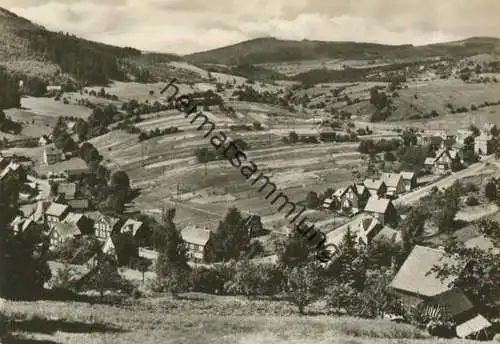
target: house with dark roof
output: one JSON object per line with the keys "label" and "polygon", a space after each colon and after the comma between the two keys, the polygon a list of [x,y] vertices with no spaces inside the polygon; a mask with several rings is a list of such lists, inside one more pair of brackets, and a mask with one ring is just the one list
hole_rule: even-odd
{"label": "house with dark roof", "polygon": [[415,172],[405,171],[401,171],[400,174],[403,181],[405,191],[407,192],[411,191],[417,187],[417,176]]}
{"label": "house with dark roof", "polygon": [[108,255],[113,257],[120,266],[127,265],[130,263],[133,258],[139,258],[139,250],[135,239],[131,232],[119,233],[111,233],[110,238],[107,238],[102,248],[102,252]]}
{"label": "house with dark roof", "polygon": [[118,232],[123,233],[130,233],[134,238],[136,242],[138,247],[140,247],[148,243],[150,238],[151,232],[142,221],[140,221],[133,219],[127,219]]}
{"label": "house with dark roof", "polygon": [[387,191],[387,187],[385,183],[382,180],[373,178],[367,178],[363,183],[363,184],[369,191],[372,197],[373,196],[377,196],[381,197],[385,196],[385,195]]}
{"label": "house with dark roof", "polygon": [[434,170],[439,173],[443,173],[447,171],[452,170],[453,166],[458,166],[463,162],[460,156],[459,151],[454,149],[443,148],[436,152],[436,156],[433,160]]}
{"label": "house with dark roof", "polygon": [[211,240],[211,233],[209,230],[196,227],[192,226],[189,226],[184,228],[181,232],[182,238],[186,243],[188,251],[188,257],[193,261],[198,263],[209,262],[213,261],[214,255],[213,248]]}
{"label": "house with dark roof", "polygon": [[372,196],[368,201],[365,207],[364,211],[368,214],[376,219],[384,226],[388,225],[393,227],[397,226],[399,220],[399,216],[395,207],[390,199],[382,198],[376,196]]}
{"label": "house with dark roof", "polygon": [[53,224],[61,222],[66,216],[69,213],[70,209],[67,205],[54,202],[53,201],[45,212],[45,217],[47,224],[48,224],[50,228]]}
{"label": "house with dark roof", "polygon": [[[456,329],[459,336],[464,338],[487,329],[491,324],[487,321],[481,321],[485,318],[477,312],[475,306],[460,289],[451,287],[452,282],[459,276],[452,275],[442,279],[431,273],[432,268],[437,265],[447,264],[456,265],[457,261],[453,258],[446,256],[444,251],[423,246],[416,245],[411,252],[401,267],[388,287],[388,291],[399,298],[406,309],[424,306],[433,307],[439,310],[440,316],[445,320],[452,320],[457,324]],[[482,326],[467,326],[472,322],[480,322]]]}
{"label": "house with dark roof", "polygon": [[121,227],[122,222],[121,219],[101,214],[98,218],[94,223],[95,234],[97,238],[103,240],[107,240],[113,232],[119,232]]}
{"label": "house with dark roof", "polygon": [[405,192],[405,187],[403,179],[401,175],[402,174],[390,173],[382,173],[380,180],[383,181],[387,188],[386,192],[386,196],[390,198],[395,198],[399,196],[401,194]]}

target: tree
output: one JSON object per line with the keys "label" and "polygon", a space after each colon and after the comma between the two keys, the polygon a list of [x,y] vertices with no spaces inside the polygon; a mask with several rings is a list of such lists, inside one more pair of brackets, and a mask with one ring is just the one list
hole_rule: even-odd
{"label": "tree", "polygon": [[311,249],[308,245],[306,240],[296,229],[292,229],[292,233],[288,237],[277,242],[276,245],[275,250],[277,254],[279,264],[286,267],[292,267],[297,266],[306,262],[311,259]]}
{"label": "tree", "polygon": [[104,301],[104,292],[107,290],[119,290],[127,292],[130,292],[132,288],[131,284],[120,276],[117,263],[112,256],[99,251],[96,256],[96,266],[77,284],[77,288],[81,290],[98,290],[100,295],[100,301]]}
{"label": "tree", "polygon": [[415,245],[419,243],[424,233],[425,224],[426,220],[429,216],[429,213],[422,207],[415,207],[407,214],[406,218],[403,219],[399,225],[399,229],[402,234],[403,248],[404,252],[409,253]]}
{"label": "tree", "polygon": [[236,208],[232,207],[228,211],[224,220],[220,222],[217,231],[212,237],[215,255],[217,261],[226,261],[233,258],[238,259],[242,253],[242,252],[247,250],[250,240],[248,231],[245,225],[245,220],[241,215],[240,211]]}
{"label": "tree", "polygon": [[175,215],[175,211],[171,210],[164,224],[161,228],[161,232],[156,235],[156,246],[158,250],[158,256],[156,265],[157,281],[162,290],[170,292],[175,298],[180,291],[187,288],[189,272],[189,266],[187,262],[187,248],[179,230],[178,231],[172,219]]}
{"label": "tree", "polygon": [[308,208],[313,209],[315,209],[320,206],[320,200],[317,193],[313,191],[311,191],[307,193],[306,200],[305,199]]}
{"label": "tree", "polygon": [[484,250],[477,248],[466,248],[464,244],[458,241],[453,237],[445,243],[445,253],[448,263],[435,265],[431,271],[438,276],[443,281],[452,279],[451,286],[462,290],[472,302],[474,304],[482,309],[483,314],[487,317],[497,313],[497,308],[498,292],[500,289],[500,264],[498,264],[498,256],[490,250]]}
{"label": "tree", "polygon": [[250,299],[258,295],[266,294],[270,289],[270,282],[276,286],[281,281],[272,279],[272,276],[268,276],[268,269],[272,269],[272,266],[267,267],[263,264],[257,264],[245,259],[235,264],[235,273],[231,281],[229,281],[226,288],[228,292],[247,296]]}
{"label": "tree", "polygon": [[294,131],[293,131],[289,133],[288,138],[288,142],[292,144],[297,143],[299,141],[299,137],[297,133]]}
{"label": "tree", "polygon": [[477,137],[481,135],[480,131],[475,125],[471,124],[469,127],[469,130],[472,132],[473,136],[473,137]]}
{"label": "tree", "polygon": [[417,144],[417,138],[415,130],[412,128],[406,128],[401,134],[404,146],[413,146]]}
{"label": "tree", "polygon": [[491,220],[480,220],[477,225],[480,233],[495,240],[496,240],[500,239],[500,226],[498,222]]}
{"label": "tree", "polygon": [[497,183],[495,179],[489,181],[488,182],[485,186],[484,193],[485,193],[485,197],[491,202],[496,201],[498,198],[498,192]]}
{"label": "tree", "polygon": [[285,275],[283,289],[286,299],[291,303],[298,307],[300,314],[304,314],[305,308],[306,306],[320,298],[324,290],[324,286],[322,282],[318,271],[320,268],[315,262],[309,262],[309,263],[296,266],[289,268],[285,271]]}

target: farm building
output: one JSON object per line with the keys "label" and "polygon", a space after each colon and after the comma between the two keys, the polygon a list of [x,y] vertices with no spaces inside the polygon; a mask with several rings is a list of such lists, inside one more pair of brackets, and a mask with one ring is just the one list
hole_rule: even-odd
{"label": "farm building", "polygon": [[48,147],[44,149],[43,156],[43,163],[46,165],[52,165],[62,160],[64,155],[62,151],[53,147]]}
{"label": "farm building", "polygon": [[385,198],[381,198],[377,196],[372,196],[368,201],[365,207],[364,211],[368,214],[376,219],[383,225],[396,226],[399,221],[399,216],[391,200]]}
{"label": "farm building", "polygon": [[210,262],[213,258],[213,249],[211,239],[211,233],[209,230],[195,227],[194,226],[185,227],[181,232],[182,238],[186,242],[188,250],[188,257],[192,260],[197,263]]}
{"label": "farm building", "polygon": [[82,234],[92,234],[93,232],[92,222],[86,215],[70,212],[65,218],[62,223],[71,223],[76,225],[79,230]]}
{"label": "farm building", "polygon": [[[434,266],[442,264],[456,264],[455,260],[445,256],[444,251],[427,247],[416,245],[411,252],[389,285],[389,291],[401,300],[406,309],[419,309],[438,318],[437,320],[452,320],[457,324],[456,329],[457,334],[462,338],[477,334],[488,329],[491,325],[482,315],[478,314],[475,306],[461,290],[449,286],[458,276],[450,276],[444,279],[440,279],[434,273],[429,273]],[[479,326],[469,326],[472,324],[479,324]]]}

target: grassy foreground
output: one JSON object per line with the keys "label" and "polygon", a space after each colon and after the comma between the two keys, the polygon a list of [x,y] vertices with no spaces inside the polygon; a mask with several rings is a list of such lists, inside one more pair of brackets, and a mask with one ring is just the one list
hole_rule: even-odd
{"label": "grassy foreground", "polygon": [[42,301],[30,302],[17,302],[0,300],[0,307],[7,320],[6,327],[12,335],[4,341],[10,343],[50,344],[55,343],[91,343],[150,344],[181,343],[185,344],[234,343],[248,344],[269,343],[298,343],[311,344],[334,343],[351,344],[386,343],[411,344],[444,343],[455,344],[472,342],[457,340],[438,340],[430,337],[425,333],[409,325],[392,323],[384,320],[366,320],[347,317],[322,316],[299,316],[292,313],[293,308],[288,308],[286,304],[267,301],[248,301],[242,298],[212,297],[208,299],[174,300],[163,298],[146,299],[117,306],[71,302]]}

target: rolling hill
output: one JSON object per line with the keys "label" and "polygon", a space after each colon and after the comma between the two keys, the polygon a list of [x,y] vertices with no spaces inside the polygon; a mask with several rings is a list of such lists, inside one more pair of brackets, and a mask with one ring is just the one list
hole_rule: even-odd
{"label": "rolling hill", "polygon": [[185,56],[186,60],[193,63],[216,63],[233,65],[238,64],[251,64],[274,63],[326,58],[331,59],[416,59],[437,56],[469,56],[484,53],[500,52],[500,39],[485,37],[475,37],[461,41],[421,46],[405,45],[387,45],[371,43],[343,42],[333,42],[304,40],[300,41],[282,40],[270,37],[250,40],[225,47],[192,54]]}

